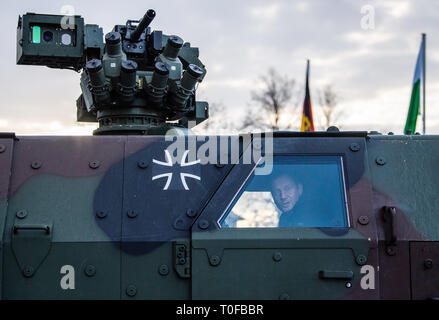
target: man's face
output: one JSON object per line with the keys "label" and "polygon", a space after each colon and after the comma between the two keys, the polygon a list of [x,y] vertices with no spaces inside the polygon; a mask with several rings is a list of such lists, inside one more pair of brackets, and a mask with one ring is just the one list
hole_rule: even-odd
{"label": "man's face", "polygon": [[272,186],[272,190],[271,192],[276,205],[282,212],[286,212],[292,210],[297,202],[302,193],[303,189],[301,185],[296,184],[288,175],[284,175],[277,178],[273,181]]}

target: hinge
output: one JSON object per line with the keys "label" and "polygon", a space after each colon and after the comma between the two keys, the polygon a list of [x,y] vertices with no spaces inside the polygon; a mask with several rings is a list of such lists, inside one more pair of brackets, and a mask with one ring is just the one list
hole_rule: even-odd
{"label": "hinge", "polygon": [[191,278],[190,263],[190,245],[189,241],[182,240],[184,241],[173,241],[173,252],[174,268],[178,275],[182,278]]}
{"label": "hinge", "polygon": [[396,255],[397,235],[396,237],[396,213],[397,211],[395,207],[384,206],[382,209],[382,216],[384,229],[385,239],[386,253],[391,256]]}

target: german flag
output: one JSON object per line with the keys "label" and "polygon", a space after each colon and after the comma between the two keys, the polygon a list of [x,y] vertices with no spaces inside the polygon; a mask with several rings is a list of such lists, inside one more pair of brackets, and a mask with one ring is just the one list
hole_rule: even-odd
{"label": "german flag", "polygon": [[306,89],[304,102],[303,107],[301,130],[303,132],[314,132],[314,128],[311,102],[309,88],[309,60],[307,60],[306,79]]}

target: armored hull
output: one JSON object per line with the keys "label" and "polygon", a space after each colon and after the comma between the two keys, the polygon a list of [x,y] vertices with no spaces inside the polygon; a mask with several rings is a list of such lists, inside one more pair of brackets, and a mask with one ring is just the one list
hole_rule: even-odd
{"label": "armored hull", "polygon": [[[173,142],[163,136],[107,136],[73,137],[16,136],[12,134],[0,134],[0,155],[0,294],[2,299],[422,299],[439,297],[439,213],[438,190],[439,136],[383,136],[357,132],[279,133],[272,134],[205,138],[186,136],[185,153],[166,152]],[[304,200],[304,216],[313,218],[305,225],[283,226],[269,219],[269,209],[256,208],[253,213],[245,210],[257,201],[243,202],[246,197],[264,198],[270,192],[269,179],[281,164],[288,171],[301,173]],[[274,171],[257,176],[254,170],[261,166],[261,157],[271,157]],[[191,153],[203,154],[211,160],[190,159]],[[245,162],[246,150],[252,150],[251,161]],[[323,173],[322,168],[334,168],[334,175]],[[264,219],[257,218],[264,212]]]}

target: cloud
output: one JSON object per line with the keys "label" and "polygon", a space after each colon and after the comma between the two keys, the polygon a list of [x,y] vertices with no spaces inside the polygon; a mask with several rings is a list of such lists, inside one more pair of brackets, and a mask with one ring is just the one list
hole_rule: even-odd
{"label": "cloud", "polygon": [[386,0],[388,1],[383,1],[379,2],[379,6],[380,6],[386,9],[389,14],[393,17],[398,18],[402,18],[408,15],[411,9],[411,5],[410,1],[406,0],[398,0],[392,1]]}
{"label": "cloud", "polygon": [[[311,59],[311,89],[315,90],[331,82],[340,97],[340,107],[345,109],[342,127],[361,130],[370,125],[401,130],[407,110],[416,58],[419,48],[421,31],[427,33],[427,113],[432,132],[439,133],[439,93],[439,26],[437,22],[439,3],[426,0],[411,2],[402,0],[338,1],[285,1],[268,2],[263,0],[217,1],[191,0],[184,1],[172,0],[165,1],[151,0],[146,4],[140,0],[132,0],[129,6],[117,1],[106,2],[113,10],[102,10],[102,4],[83,0],[72,0],[76,13],[82,15],[87,23],[97,23],[108,33],[115,24],[124,24],[127,19],[139,19],[150,6],[157,10],[157,16],[151,27],[167,34],[176,34],[200,49],[200,59],[206,64],[208,71],[205,81],[200,87],[206,100],[212,102],[221,101],[236,114],[244,114],[250,99],[250,91],[256,88],[256,80],[272,66],[280,73],[296,79],[299,86],[303,84],[306,59]],[[15,65],[16,31],[17,15],[29,11],[57,14],[62,6],[56,1],[36,2],[29,0],[22,0],[5,7],[0,14],[0,26],[3,31],[3,49],[0,53],[0,66],[4,75],[0,80],[0,92],[2,100],[0,111],[0,130],[33,133],[93,131],[86,127],[73,125],[76,111],[75,100],[80,94],[79,75],[73,72],[37,67]],[[361,30],[361,7],[368,3],[375,7],[375,30]],[[312,96],[316,110],[319,104]]]}
{"label": "cloud", "polygon": [[251,8],[250,11],[251,16],[259,21],[263,20],[264,21],[270,21],[270,22],[277,18],[281,7],[279,3],[270,3],[272,4],[268,4]]}

